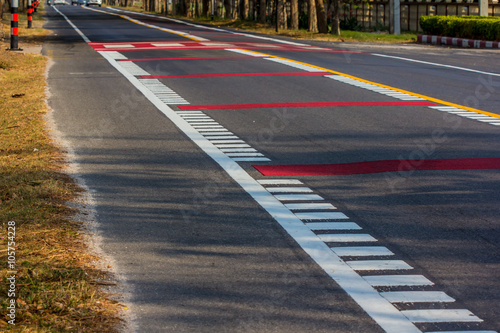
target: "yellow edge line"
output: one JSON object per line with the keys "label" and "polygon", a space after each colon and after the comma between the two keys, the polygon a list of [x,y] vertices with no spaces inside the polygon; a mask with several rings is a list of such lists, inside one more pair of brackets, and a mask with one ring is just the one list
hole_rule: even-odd
{"label": "yellow edge line", "polygon": [[357,80],[366,83],[385,88],[389,89],[414,96],[433,102],[462,109],[473,112],[489,116],[500,119],[500,115],[493,113],[457,104],[445,101],[431,97],[411,92],[397,88],[374,82],[363,79],[343,73],[331,70],[317,66],[302,62],[290,59],[272,55],[260,52],[249,50],[243,49],[239,50],[269,57],[288,61],[303,65],[309,66],[323,71],[342,76]]}
{"label": "yellow edge line", "polygon": [[139,21],[120,14],[105,12],[107,11],[98,10],[93,8],[83,7],[86,8],[86,9],[110,15],[118,16],[133,23],[147,27],[178,35],[195,41],[203,41],[195,37],[191,37],[187,36],[184,34],[176,32],[172,30],[145,24]]}

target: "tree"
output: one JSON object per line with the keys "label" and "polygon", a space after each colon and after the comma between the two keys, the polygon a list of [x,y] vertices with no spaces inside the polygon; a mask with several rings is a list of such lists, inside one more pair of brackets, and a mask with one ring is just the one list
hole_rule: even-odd
{"label": "tree", "polygon": [[316,8],[315,0],[308,0],[308,11],[309,31],[314,33],[318,32]]}
{"label": "tree", "polygon": [[291,0],[291,29],[294,30],[298,30],[299,28],[299,13],[298,0]]}
{"label": "tree", "polygon": [[331,18],[332,16],[332,22],[331,33],[340,36],[341,33],[340,28],[340,0],[333,0],[332,7],[332,13]]}
{"label": "tree", "polygon": [[318,31],[321,33],[328,33],[328,30],[327,19],[323,0],[316,0],[316,9],[317,15]]}
{"label": "tree", "polygon": [[261,23],[265,23],[266,22],[267,4],[266,0],[260,0],[259,13],[259,19]]}

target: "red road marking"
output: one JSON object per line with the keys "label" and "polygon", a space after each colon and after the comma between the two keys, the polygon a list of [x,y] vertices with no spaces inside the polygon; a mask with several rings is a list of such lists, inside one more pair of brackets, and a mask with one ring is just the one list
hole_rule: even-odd
{"label": "red road marking", "polygon": [[300,165],[253,165],[263,176],[300,176],[323,175],[344,175],[363,174],[387,172],[413,171],[416,170],[455,170],[478,169],[500,169],[500,158],[466,158],[464,159],[439,159],[417,160],[395,160],[375,161],[351,163],[339,164],[322,164]]}
{"label": "red road marking", "polygon": [[264,58],[268,58],[268,56],[236,56],[232,57],[228,56],[229,57],[182,57],[160,58],[156,58],[134,59],[120,59],[117,61],[135,61],[133,62],[140,61],[158,61],[177,60],[202,60],[206,59],[208,60],[215,59],[213,60],[222,59],[253,59]]}
{"label": "red road marking", "polygon": [[159,41],[137,42],[117,42],[101,43],[93,42],[87,43],[97,51],[133,51],[156,50],[173,50],[196,49],[246,49],[269,50],[283,50],[290,51],[313,52],[341,53],[358,54],[367,54],[367,53],[352,51],[309,46],[310,45],[292,45],[275,43],[257,42],[251,42],[197,41],[184,41]]}
{"label": "red road marking", "polygon": [[152,79],[173,78],[192,78],[215,77],[236,77],[259,76],[300,76],[323,75],[328,75],[331,73],[325,72],[281,72],[283,73],[277,72],[279,73],[225,73],[203,74],[199,74],[177,75],[171,75],[149,76],[143,76],[140,78],[147,79]]}
{"label": "red road marking", "polygon": [[229,104],[207,105],[177,105],[178,108],[182,110],[206,110],[229,109],[249,109],[268,108],[291,107],[339,107],[362,106],[433,106],[438,104],[425,101],[377,101],[373,102],[309,102],[287,103],[263,103],[241,104]]}

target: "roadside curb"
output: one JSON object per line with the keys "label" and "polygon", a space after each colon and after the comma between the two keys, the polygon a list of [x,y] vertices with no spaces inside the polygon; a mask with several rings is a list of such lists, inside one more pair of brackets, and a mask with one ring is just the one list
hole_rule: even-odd
{"label": "roadside curb", "polygon": [[485,41],[460,38],[447,37],[427,35],[418,35],[417,40],[418,43],[439,44],[445,45],[449,45],[461,47],[480,48],[500,48],[500,42]]}

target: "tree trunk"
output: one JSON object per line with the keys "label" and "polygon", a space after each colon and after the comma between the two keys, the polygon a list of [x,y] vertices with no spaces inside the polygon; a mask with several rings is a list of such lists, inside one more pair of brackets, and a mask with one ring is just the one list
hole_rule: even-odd
{"label": "tree trunk", "polygon": [[209,6],[210,0],[202,0],[202,16],[204,17],[208,17],[209,13]]}
{"label": "tree trunk", "polygon": [[309,31],[314,33],[318,32],[316,8],[315,0],[308,0],[308,15]]}
{"label": "tree trunk", "polygon": [[299,11],[298,0],[291,0],[291,29],[294,30],[298,30],[299,28]]}
{"label": "tree trunk", "polygon": [[224,15],[220,15],[223,16],[225,18],[229,18],[231,13],[231,0],[224,0],[224,7],[225,11]]}
{"label": "tree trunk", "polygon": [[267,5],[266,0],[260,0],[259,13],[259,19],[261,23],[265,23],[266,21],[266,13]]}
{"label": "tree trunk", "polygon": [[340,0],[333,0],[333,7],[332,20],[332,24],[331,33],[337,35],[341,36],[340,25]]}
{"label": "tree trunk", "polygon": [[277,22],[277,26],[278,30],[282,30],[285,28],[284,25],[284,0],[275,0],[276,2],[276,10],[277,14],[276,16]]}
{"label": "tree trunk", "polygon": [[242,18],[245,20],[248,20],[249,14],[249,0],[243,0],[242,3],[243,10],[242,14]]}
{"label": "tree trunk", "polygon": [[328,27],[326,13],[323,0],[316,0],[317,22],[318,20],[318,29],[320,33],[328,33]]}

